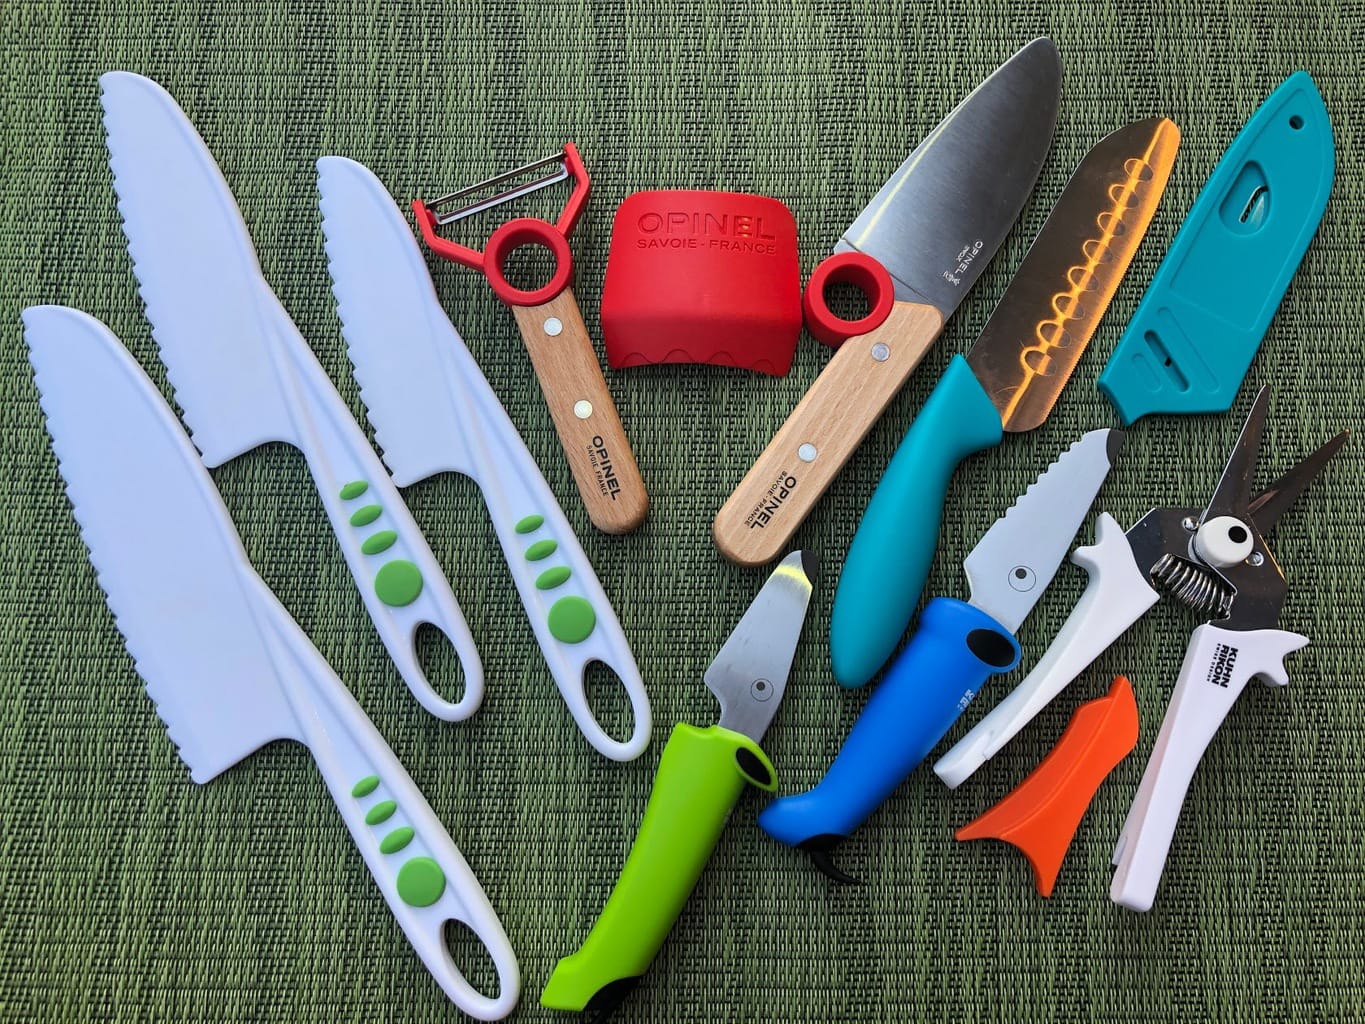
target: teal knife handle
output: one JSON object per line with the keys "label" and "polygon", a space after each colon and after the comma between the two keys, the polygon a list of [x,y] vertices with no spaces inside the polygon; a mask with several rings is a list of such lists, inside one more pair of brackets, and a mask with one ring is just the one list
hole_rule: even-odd
{"label": "teal knife handle", "polygon": [[957,465],[967,456],[999,443],[1003,432],[999,414],[961,354],[954,357],[891,460],[864,513],[849,550],[834,599],[830,633],[831,658],[836,681],[851,689],[865,685],[891,656],[913,616],[935,552],[948,483]]}
{"label": "teal knife handle", "polygon": [[766,755],[748,736],[716,725],[705,729],[679,723],[665,747],[640,829],[617,883],[581,949],[559,961],[540,999],[547,1008],[605,1013],[621,1001],[650,965],[693,889],[746,782],[770,791],[776,788],[776,774]]}
{"label": "teal knife handle", "polygon": [[1333,183],[1335,155],[1332,129],[1326,108],[1310,76],[1300,70],[1285,80],[1256,112],[1233,141],[1199,195],[1097,382],[1126,426],[1150,413],[1194,414],[1226,411],[1231,404],[1321,220]]}

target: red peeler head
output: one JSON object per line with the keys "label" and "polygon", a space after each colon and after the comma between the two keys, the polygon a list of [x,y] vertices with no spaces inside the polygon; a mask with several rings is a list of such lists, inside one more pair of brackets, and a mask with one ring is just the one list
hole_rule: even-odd
{"label": "red peeler head", "polygon": [[[418,198],[411,204],[424,241],[437,255],[483,273],[496,294],[505,304],[524,307],[542,305],[562,292],[572,280],[572,258],[567,239],[585,208],[591,182],[574,143],[566,143],[562,152],[448,194],[428,203]],[[517,218],[500,225],[490,236],[483,252],[441,236],[439,227],[486,211],[564,180],[572,182],[571,193],[554,225],[537,218]],[[556,266],[548,283],[532,291],[516,288],[507,280],[504,270],[509,254],[524,245],[539,245],[550,251]],[[472,201],[447,212],[441,210],[492,186],[502,185],[555,164],[557,170],[506,189],[490,198]]]}

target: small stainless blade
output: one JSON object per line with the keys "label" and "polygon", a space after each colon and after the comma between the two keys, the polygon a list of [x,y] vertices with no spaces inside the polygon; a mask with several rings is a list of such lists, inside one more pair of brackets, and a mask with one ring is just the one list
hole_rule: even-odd
{"label": "small stainless blade", "polygon": [[1042,424],[1079,361],[1126,272],[1164,191],[1179,146],[1180,130],[1167,118],[1152,118],[1124,126],[1096,144],[1077,168],[966,359],[1000,414],[1005,431],[1022,432]]}
{"label": "small stainless blade", "polygon": [[1011,632],[1016,632],[1055,575],[1124,441],[1122,430],[1102,429],[1088,432],[1057,459],[991,527],[963,562],[971,589],[970,603],[991,615]]}
{"label": "small stainless blade", "polygon": [[812,552],[794,551],[778,564],[704,674],[705,683],[721,703],[720,725],[760,741],[781,702],[811,596],[816,565]]}
{"label": "small stainless blade", "polygon": [[858,250],[877,258],[893,276],[897,300],[932,304],[947,318],[974,284],[1013,225],[1032,190],[1051,143],[1060,95],[1062,68],[1057,48],[1050,39],[1040,38],[1028,43],[972,92],[926,136],[841,238],[834,251]]}

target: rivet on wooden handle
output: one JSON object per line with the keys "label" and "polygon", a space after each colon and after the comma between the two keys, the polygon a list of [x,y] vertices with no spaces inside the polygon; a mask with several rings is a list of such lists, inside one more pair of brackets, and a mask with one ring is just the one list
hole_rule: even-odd
{"label": "rivet on wooden handle", "polygon": [[598,529],[612,534],[627,533],[640,525],[648,510],[648,496],[572,290],[567,289],[539,307],[512,307],[561,442],[591,521]]}
{"label": "rivet on wooden handle", "polygon": [[943,315],[932,305],[897,302],[885,321],[873,331],[844,342],[716,516],[712,532],[715,545],[728,560],[754,567],[772,561],[788,547],[792,537],[943,329]]}

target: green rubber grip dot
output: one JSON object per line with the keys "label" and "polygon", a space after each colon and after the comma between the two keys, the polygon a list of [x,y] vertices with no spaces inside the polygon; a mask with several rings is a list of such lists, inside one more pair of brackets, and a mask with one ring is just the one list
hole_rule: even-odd
{"label": "green rubber grip dot", "polygon": [[414,829],[407,826],[402,826],[390,832],[384,836],[380,843],[380,851],[385,854],[392,854],[402,850],[410,843],[414,836]]}
{"label": "green rubber grip dot", "polygon": [[395,882],[399,896],[406,903],[415,907],[425,907],[430,906],[439,900],[445,888],[445,878],[443,870],[437,862],[427,857],[416,857],[407,861],[400,868]]}
{"label": "green rubber grip dot", "polygon": [[363,541],[361,547],[364,554],[371,555],[382,553],[395,543],[398,535],[394,530],[382,530],[371,535]]}
{"label": "green rubber grip dot", "polygon": [[776,773],[764,752],[747,736],[715,725],[704,730],[683,723],[675,727],[663,752],[641,826],[620,876],[601,914],[581,948],[558,963],[540,999],[547,1008],[581,1011],[605,985],[642,975],[653,960],[694,887],[746,782],[770,791],[776,788]]}
{"label": "green rubber grip dot", "polygon": [[535,583],[538,589],[545,590],[553,589],[561,585],[571,577],[571,570],[565,566],[556,566],[541,573],[536,579]]}
{"label": "green rubber grip dot", "polygon": [[398,807],[393,800],[385,800],[372,806],[365,816],[366,823],[372,826],[382,823],[392,816]]}
{"label": "green rubber grip dot", "polygon": [[531,561],[537,561],[542,560],[552,554],[557,548],[557,543],[553,540],[548,539],[534,542],[526,551],[526,558]]}
{"label": "green rubber grip dot", "polygon": [[352,526],[361,527],[371,524],[382,515],[382,507],[377,504],[370,504],[357,509],[351,516],[349,520]]}
{"label": "green rubber grip dot", "polygon": [[526,534],[531,533],[538,529],[544,522],[544,517],[538,514],[532,514],[524,517],[516,523],[514,528],[517,534]]}
{"label": "green rubber grip dot", "polygon": [[356,480],[345,484],[340,490],[340,495],[343,500],[351,500],[365,493],[368,488],[368,483],[363,480]]}
{"label": "green rubber grip dot", "polygon": [[402,607],[412,603],[420,595],[423,585],[420,569],[413,563],[405,560],[392,560],[381,567],[375,577],[374,585],[377,594],[384,603],[392,607]]}
{"label": "green rubber grip dot", "polygon": [[594,629],[596,620],[595,613],[588,600],[578,596],[568,596],[560,599],[551,607],[547,619],[549,630],[554,637],[564,643],[579,643],[588,637]]}
{"label": "green rubber grip dot", "polygon": [[376,775],[370,775],[359,780],[354,786],[352,790],[352,796],[358,798],[366,796],[373,792],[377,789],[380,783],[380,778]]}

